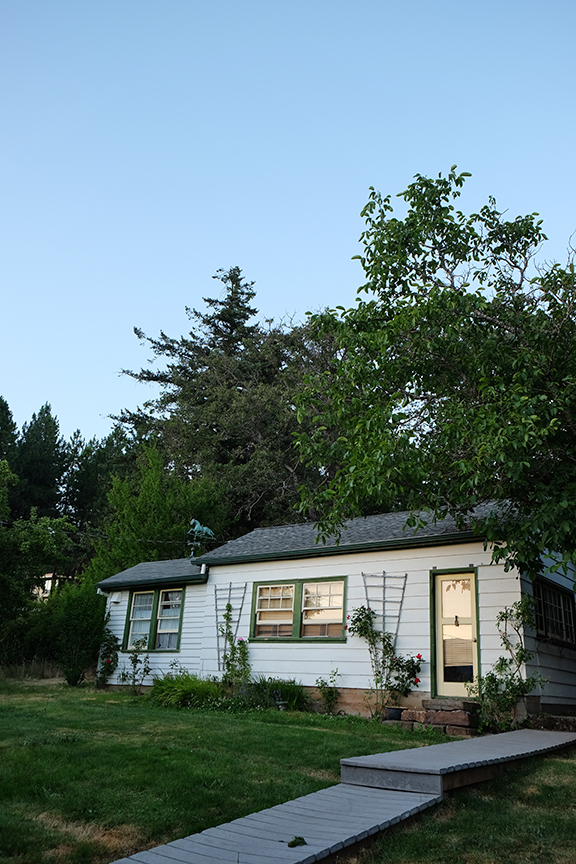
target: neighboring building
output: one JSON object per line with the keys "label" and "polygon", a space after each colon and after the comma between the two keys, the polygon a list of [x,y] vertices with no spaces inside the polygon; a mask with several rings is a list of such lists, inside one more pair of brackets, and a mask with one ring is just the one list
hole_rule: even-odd
{"label": "neighboring building", "polygon": [[[366,643],[360,638],[347,636],[346,618],[357,607],[370,604],[387,630],[397,634],[396,646],[400,654],[423,654],[425,661],[420,676],[421,682],[406,701],[413,705],[430,696],[463,698],[467,696],[466,683],[480,672],[486,672],[503,652],[496,626],[497,613],[534,589],[531,582],[516,572],[491,563],[491,553],[472,530],[459,530],[451,519],[417,530],[405,527],[408,513],[390,513],[348,521],[339,543],[318,544],[312,523],[258,529],[197,558],[139,564],[100,583],[99,588],[108,595],[111,628],[127,653],[138,638],[148,637],[154,674],[167,673],[173,660],[202,677],[221,673],[224,644],[220,629],[227,602],[231,603],[235,636],[250,640],[250,660],[254,674],[296,679],[309,686],[338,669],[342,708],[361,710],[363,694],[371,687],[371,670]],[[537,652],[533,664],[549,682],[532,702],[549,710],[576,710],[576,660],[575,609],[572,579],[558,575],[537,581],[534,588],[538,602],[537,632],[527,642]],[[129,660],[126,652],[120,657],[119,670]]]}

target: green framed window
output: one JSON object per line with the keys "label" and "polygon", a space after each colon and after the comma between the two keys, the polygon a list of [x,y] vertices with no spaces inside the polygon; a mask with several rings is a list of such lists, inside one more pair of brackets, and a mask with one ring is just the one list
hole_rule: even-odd
{"label": "green framed window", "polygon": [[346,578],[325,578],[312,581],[296,580],[288,582],[256,583],[253,589],[253,599],[251,639],[271,641],[300,640],[336,640],[345,641],[344,619]]}
{"label": "green framed window", "polygon": [[536,630],[539,637],[572,645],[576,644],[575,617],[575,603],[574,592],[570,592],[543,580],[538,579],[534,584]]}
{"label": "green framed window", "polygon": [[130,598],[126,627],[124,645],[125,650],[132,650],[138,640],[147,639],[147,650],[172,651],[179,649],[183,606],[183,597],[184,589],[180,588],[165,589],[133,592]]}

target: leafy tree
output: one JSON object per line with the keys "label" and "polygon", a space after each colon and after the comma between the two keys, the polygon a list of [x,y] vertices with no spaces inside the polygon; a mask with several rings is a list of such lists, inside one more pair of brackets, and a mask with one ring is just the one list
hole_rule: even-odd
{"label": "leafy tree", "polygon": [[163,369],[147,368],[131,374],[138,381],[160,385],[162,393],[136,413],[124,412],[120,420],[139,435],[156,440],[182,477],[202,477],[219,489],[233,533],[242,533],[258,525],[293,520],[299,485],[305,481],[313,482],[317,472],[302,465],[292,443],[297,428],[295,395],[306,369],[324,367],[331,357],[329,342],[311,340],[309,328],[253,324],[248,323],[257,312],[251,304],[255,294],[252,283],[244,281],[239,267],[215,274],[227,290],[222,300],[204,298],[209,311],[201,313],[193,309],[186,309],[193,328],[188,335],[175,340],[163,333],[156,339],[147,337],[138,329],[135,333],[150,346],[155,357],[167,361]]}
{"label": "leafy tree", "polygon": [[41,585],[44,575],[62,565],[71,543],[70,534],[72,527],[65,518],[40,517],[34,511],[29,520],[10,521],[7,490],[17,479],[4,459],[0,464],[0,659],[5,655],[10,642],[11,626],[29,611],[34,595],[34,589]]}
{"label": "leafy tree", "polygon": [[452,513],[461,523],[477,508],[475,526],[494,546],[494,558],[536,571],[546,550],[555,550],[566,561],[576,562],[573,507],[576,499],[576,282],[573,262],[535,266],[532,258],[546,238],[536,213],[508,220],[492,200],[477,213],[466,215],[454,206],[467,174],[457,174],[454,166],[447,177],[431,179],[418,175],[401,195],[408,208],[403,219],[394,217],[391,200],[372,189],[363,214],[366,220],[361,261],[367,281],[359,291],[369,295],[350,310],[338,309],[313,318],[317,331],[335,334],[340,358],[329,373],[311,378],[299,401],[300,415],[317,417],[314,431],[303,431],[298,442],[304,460],[316,466],[335,465],[338,470],[315,491],[304,493],[304,505],[317,508],[321,534],[337,532],[345,518],[374,509],[427,508],[433,520]]}
{"label": "leafy tree", "polygon": [[44,615],[53,632],[54,659],[60,668],[69,686],[77,686],[84,680],[87,669],[96,664],[101,643],[104,637],[106,622],[105,615],[106,599],[97,594],[94,584],[88,579],[81,582],[69,582],[49,598]]}
{"label": "leafy tree", "polygon": [[97,542],[95,555],[88,565],[83,578],[94,583],[144,561],[155,561],[186,557],[189,552],[185,541],[191,518],[197,518],[220,536],[224,528],[222,521],[222,507],[218,492],[210,481],[183,479],[169,469],[159,449],[149,445],[143,452],[139,461],[138,478],[114,478],[109,497],[111,512],[103,527],[106,536]]}

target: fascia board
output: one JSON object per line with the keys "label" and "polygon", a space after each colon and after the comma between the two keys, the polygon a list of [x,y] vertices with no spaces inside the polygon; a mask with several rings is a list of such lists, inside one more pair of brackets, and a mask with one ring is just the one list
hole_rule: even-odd
{"label": "fascia board", "polygon": [[140,588],[160,588],[166,585],[174,585],[205,584],[208,580],[208,573],[197,577],[181,577],[183,576],[140,580],[128,580],[117,581],[111,584],[106,579],[95,586],[102,591],[108,593],[120,590]]}
{"label": "fascia board", "polygon": [[399,539],[341,546],[333,546],[329,547],[317,546],[310,549],[257,553],[233,556],[211,557],[210,552],[192,561],[196,564],[205,564],[209,566],[267,561],[293,560],[327,556],[412,548],[434,547],[438,546],[483,541],[483,537],[470,531],[430,537]]}

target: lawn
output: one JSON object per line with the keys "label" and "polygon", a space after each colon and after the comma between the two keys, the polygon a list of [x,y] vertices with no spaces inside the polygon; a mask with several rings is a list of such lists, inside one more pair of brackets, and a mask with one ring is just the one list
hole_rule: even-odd
{"label": "lawn", "polygon": [[[354,718],[334,718],[276,711],[238,715],[163,709],[127,694],[61,686],[16,684],[0,679],[0,864],[102,864],[339,782],[339,758],[440,742],[448,739],[433,732],[410,733]],[[502,779],[450,794],[442,805],[410,824],[393,829],[369,849],[341,858],[351,864],[444,864],[449,861],[470,864],[575,864],[576,852],[576,751],[528,762]]]}
{"label": "lawn", "polygon": [[398,826],[386,834],[356,860],[360,864],[479,864],[576,864],[576,748],[557,755],[527,760],[518,768],[510,770],[503,779],[482,783],[449,794],[442,804],[410,823]]}
{"label": "lawn", "polygon": [[24,685],[0,679],[0,864],[37,864],[48,861],[60,864],[101,864],[314,791],[339,782],[339,758],[448,740],[434,733],[409,733],[356,718],[333,718],[310,714],[272,711],[236,715],[159,708],[139,696],[58,685]]}

